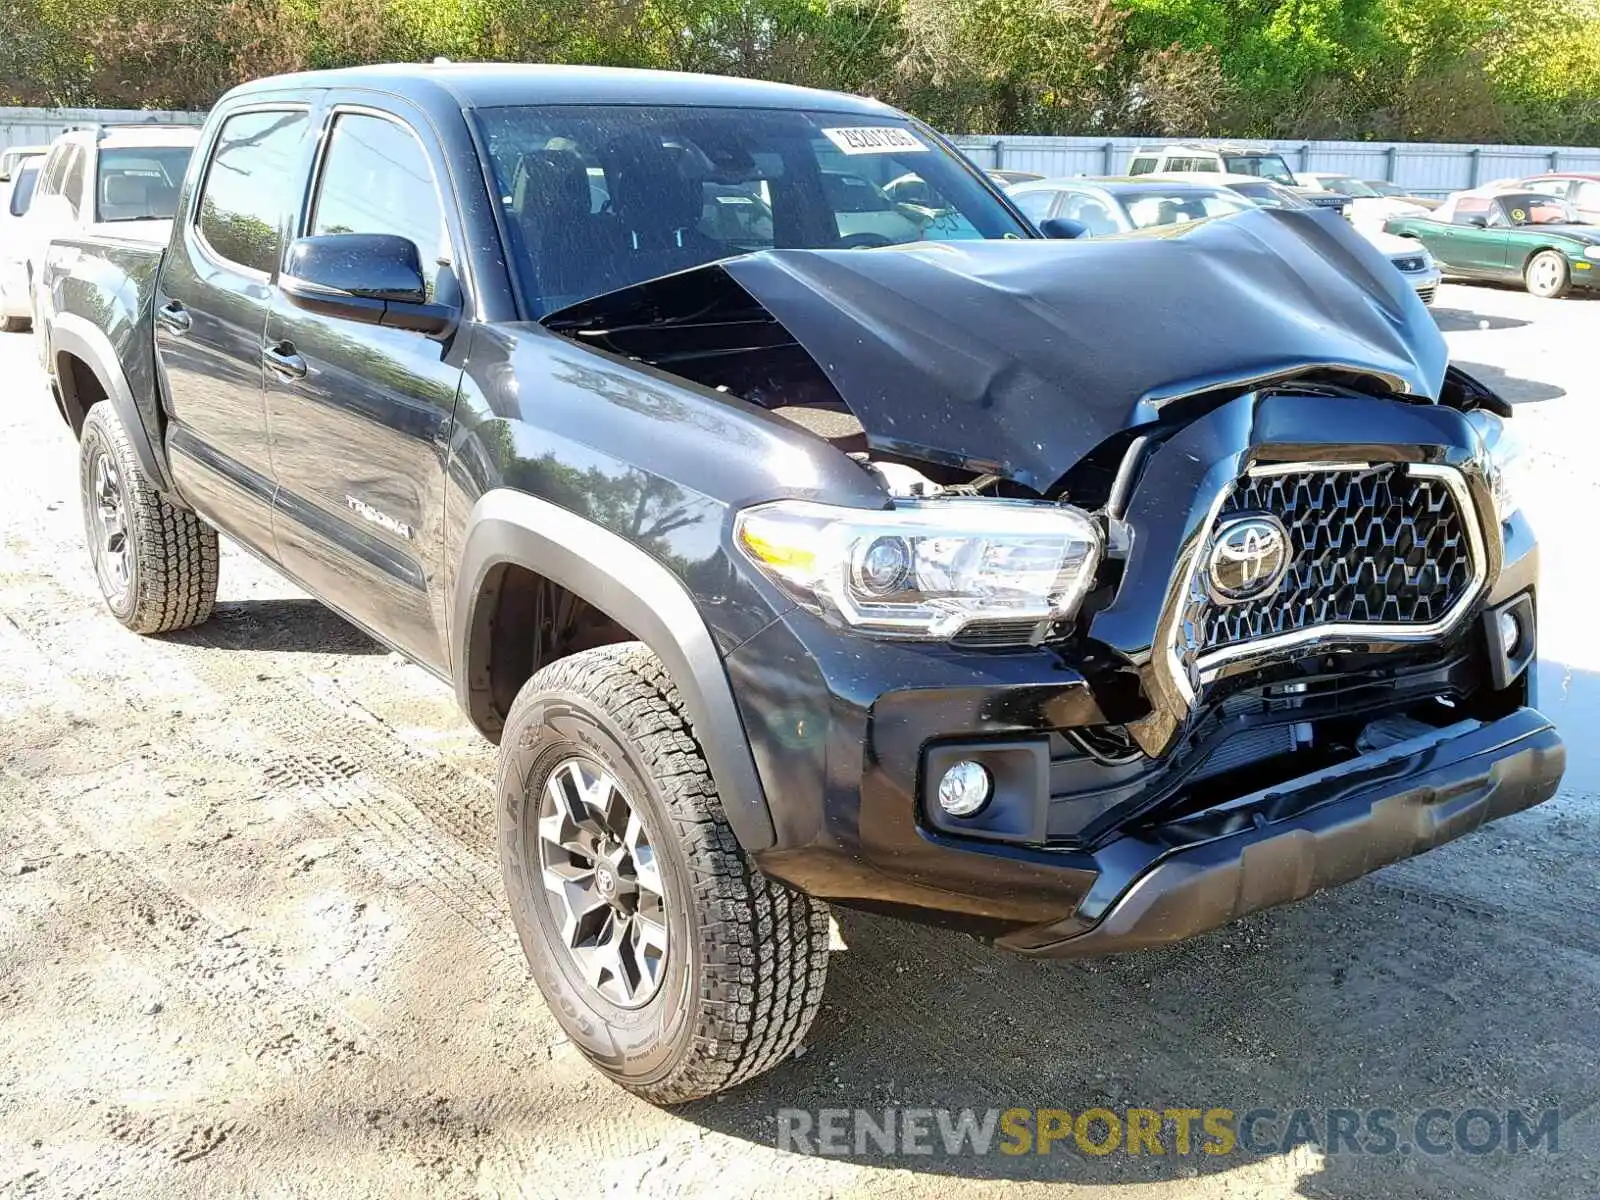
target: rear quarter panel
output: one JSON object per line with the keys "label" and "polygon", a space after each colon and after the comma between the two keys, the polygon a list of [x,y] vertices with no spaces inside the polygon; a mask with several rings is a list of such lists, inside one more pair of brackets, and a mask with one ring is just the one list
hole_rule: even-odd
{"label": "rear quarter panel", "polygon": [[140,419],[153,444],[160,443],[161,415],[155,373],[152,308],[156,279],[165,250],[150,243],[103,237],[57,239],[48,250],[40,283],[40,308],[46,327],[47,370],[54,376],[69,333],[82,321],[100,332],[108,343],[115,362],[98,364],[104,369],[119,364]]}

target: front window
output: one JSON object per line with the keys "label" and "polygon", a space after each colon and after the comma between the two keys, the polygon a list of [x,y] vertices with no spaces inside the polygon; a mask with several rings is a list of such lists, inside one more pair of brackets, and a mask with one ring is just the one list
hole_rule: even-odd
{"label": "front window", "polygon": [[192,146],[169,147],[127,147],[102,149],[99,156],[96,190],[97,220],[104,222],[139,220],[171,219],[175,214],[179,190],[192,153]]}
{"label": "front window", "polygon": [[1080,192],[1073,191],[1065,194],[1061,208],[1061,216],[1077,221],[1085,227],[1088,236],[1102,236],[1122,232],[1125,227],[1118,219],[1113,202],[1106,197],[1090,192]]}
{"label": "front window", "polygon": [[1032,236],[966,164],[906,121],[854,114],[709,107],[546,106],[484,109],[476,113],[488,148],[493,182],[505,210],[516,267],[539,315],[617,288],[740,254],[767,249],[863,249],[910,242]]}
{"label": "front window", "polygon": [[1294,176],[1281,156],[1275,153],[1263,154],[1223,154],[1222,159],[1227,172],[1237,174],[1246,174],[1270,179],[1292,187],[1296,182]]}
{"label": "front window", "polygon": [[1243,212],[1253,207],[1248,201],[1221,190],[1152,190],[1120,193],[1119,198],[1134,228],[1144,228],[1182,223]]}
{"label": "front window", "polygon": [[442,207],[426,153],[412,131],[390,119],[359,113],[340,113],[335,120],[321,171],[308,231],[314,236],[345,233],[386,234],[405,238],[418,248],[429,299],[434,296],[441,264],[452,258]]}

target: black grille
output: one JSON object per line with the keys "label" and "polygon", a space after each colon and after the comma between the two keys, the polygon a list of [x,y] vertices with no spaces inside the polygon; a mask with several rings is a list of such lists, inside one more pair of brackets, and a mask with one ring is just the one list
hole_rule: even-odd
{"label": "black grille", "polygon": [[1185,629],[1192,652],[1202,655],[1260,639],[1335,624],[1424,625],[1444,618],[1474,585],[1474,566],[1466,519],[1450,486],[1442,478],[1412,474],[1402,465],[1246,477],[1238,483],[1221,510],[1219,521],[1242,514],[1265,513],[1277,517],[1289,531],[1290,559],[1281,583],[1264,597],[1227,605],[1210,597],[1205,580],[1206,546],[1186,614]]}

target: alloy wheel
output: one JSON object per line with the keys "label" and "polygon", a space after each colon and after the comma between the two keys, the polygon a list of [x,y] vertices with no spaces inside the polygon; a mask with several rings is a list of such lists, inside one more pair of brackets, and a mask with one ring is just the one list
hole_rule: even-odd
{"label": "alloy wheel", "polygon": [[628,1008],[642,1007],[657,992],[663,979],[668,949],[666,895],[656,854],[632,801],[611,773],[591,758],[575,757],[563,760],[547,778],[541,798],[537,833],[542,882],[552,901],[563,944],[585,982],[611,1003]]}
{"label": "alloy wheel", "polygon": [[84,508],[86,514],[91,555],[105,595],[114,606],[120,605],[128,595],[131,585],[133,549],[131,545],[126,506],[117,465],[108,451],[103,448],[96,455],[85,479]]}
{"label": "alloy wheel", "polygon": [[1553,255],[1543,254],[1538,257],[1531,266],[1530,273],[1533,289],[1542,294],[1547,294],[1555,291],[1560,285],[1562,277],[1562,262]]}

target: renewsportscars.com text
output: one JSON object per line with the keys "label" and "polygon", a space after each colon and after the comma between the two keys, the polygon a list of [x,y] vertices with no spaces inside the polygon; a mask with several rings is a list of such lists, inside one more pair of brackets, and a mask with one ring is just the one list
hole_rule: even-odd
{"label": "renewsportscars.com text", "polygon": [[777,1149],[822,1156],[928,1156],[1047,1155],[1058,1152],[1094,1155],[1280,1155],[1309,1144],[1330,1155],[1423,1156],[1547,1153],[1559,1150],[1560,1110],[1427,1109],[1409,1114],[1390,1109],[1311,1109],[1146,1108],[1069,1110],[1054,1108],[964,1109],[890,1107],[879,1109],[779,1109],[776,1115]]}

